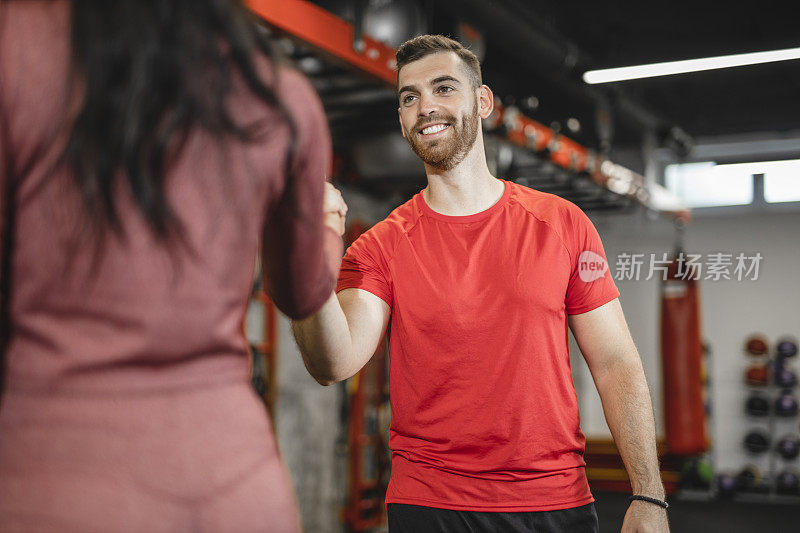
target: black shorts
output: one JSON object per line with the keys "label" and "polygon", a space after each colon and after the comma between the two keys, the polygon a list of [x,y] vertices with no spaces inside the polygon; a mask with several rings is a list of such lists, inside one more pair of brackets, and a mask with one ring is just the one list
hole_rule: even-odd
{"label": "black shorts", "polygon": [[451,510],[404,504],[391,503],[387,505],[389,533],[521,533],[525,532],[548,533],[599,533],[599,525],[595,508],[593,503],[574,508],[550,511],[526,512],[487,512]]}

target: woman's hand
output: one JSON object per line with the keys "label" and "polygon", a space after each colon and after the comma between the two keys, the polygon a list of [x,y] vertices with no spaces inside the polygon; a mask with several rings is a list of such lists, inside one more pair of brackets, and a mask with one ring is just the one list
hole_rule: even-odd
{"label": "woman's hand", "polygon": [[345,219],[348,208],[340,192],[330,183],[326,181],[323,206],[324,218],[323,220],[324,224],[331,228],[341,236],[345,233]]}

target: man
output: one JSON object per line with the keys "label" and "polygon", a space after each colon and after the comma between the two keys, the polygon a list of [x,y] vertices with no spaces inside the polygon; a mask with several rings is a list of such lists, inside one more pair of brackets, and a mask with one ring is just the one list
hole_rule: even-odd
{"label": "man", "polygon": [[[402,45],[397,53],[399,118],[403,135],[425,164],[428,186],[363,235],[346,251],[337,290],[319,312],[293,326],[308,371],[323,385],[353,376],[370,358],[390,321],[390,370],[392,474],[386,497],[390,531],[599,531],[585,472],[584,443],[569,363],[567,325],[572,329],[598,388],[609,425],[630,476],[634,493],[654,500],[632,500],[622,531],[668,531],[663,486],[660,479],[651,402],[640,359],[629,333],[605,259],[599,236],[586,216],[567,200],[494,178],[486,164],[480,121],[493,111],[493,94],[481,81],[480,66],[474,55],[456,42],[440,36],[420,36]],[[341,232],[346,208],[337,190],[329,188],[326,206],[329,225]]]}

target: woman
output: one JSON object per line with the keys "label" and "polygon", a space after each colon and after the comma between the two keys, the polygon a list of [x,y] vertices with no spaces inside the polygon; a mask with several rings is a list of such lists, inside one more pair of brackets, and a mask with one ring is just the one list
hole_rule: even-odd
{"label": "woman", "polygon": [[331,295],[342,250],[339,235],[323,226],[323,181],[330,159],[330,139],[320,102],[303,76],[271,60],[266,36],[241,3],[231,0],[67,0],[0,2],[0,186],[4,192],[4,214],[14,230],[4,244],[8,337],[4,352],[5,385],[0,406],[0,528],[4,531],[298,531],[299,525],[291,484],[279,458],[266,410],[249,386],[249,359],[242,324],[260,237],[270,296],[281,310],[295,318],[313,313]]}

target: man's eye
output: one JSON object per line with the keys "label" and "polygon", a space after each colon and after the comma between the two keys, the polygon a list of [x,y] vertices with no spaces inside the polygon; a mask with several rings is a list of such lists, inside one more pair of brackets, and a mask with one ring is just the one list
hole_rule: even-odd
{"label": "man's eye", "polygon": [[453,91],[453,88],[449,86],[441,86],[440,88],[439,86],[438,92],[442,93],[440,92],[448,93]]}
{"label": "man's eye", "polygon": [[402,102],[403,104],[407,104],[411,102],[415,97],[414,95],[407,95],[402,98]]}

